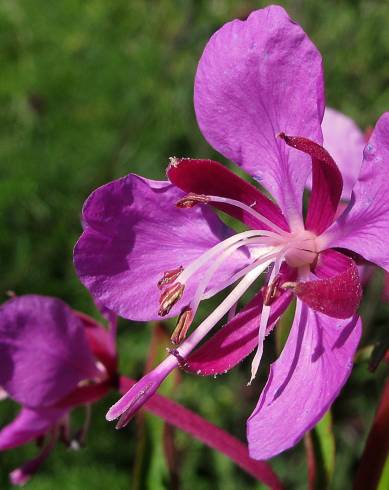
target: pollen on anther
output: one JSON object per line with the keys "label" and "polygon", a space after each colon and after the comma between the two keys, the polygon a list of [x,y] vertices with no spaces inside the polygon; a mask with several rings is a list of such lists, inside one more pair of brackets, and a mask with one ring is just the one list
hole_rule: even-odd
{"label": "pollen on anther", "polygon": [[163,291],[160,297],[160,307],[158,313],[161,316],[166,316],[177,301],[182,297],[184,290],[185,286],[180,283],[175,283]]}
{"label": "pollen on anther", "polygon": [[174,282],[179,276],[184,269],[182,265],[176,268],[165,272],[164,271],[162,278],[158,281],[157,285],[159,289],[163,289],[163,287]]}
{"label": "pollen on anther", "polygon": [[180,208],[191,208],[198,204],[206,204],[211,200],[208,196],[201,194],[189,193],[178,201],[177,200],[176,206]]}
{"label": "pollen on anther", "polygon": [[186,336],[193,319],[193,312],[191,308],[186,308],[181,313],[177,322],[176,327],[172,334],[171,339],[172,343],[176,344],[180,344],[184,340]]}

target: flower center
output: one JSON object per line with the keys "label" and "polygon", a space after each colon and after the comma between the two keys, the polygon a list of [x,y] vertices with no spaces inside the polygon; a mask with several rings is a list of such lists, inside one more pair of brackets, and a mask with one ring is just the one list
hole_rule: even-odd
{"label": "flower center", "polygon": [[286,262],[290,267],[297,268],[310,265],[315,262],[317,255],[317,251],[316,236],[312,233],[306,230],[304,230],[293,237],[293,234],[285,240],[289,245],[284,257]]}
{"label": "flower center", "polygon": [[[183,358],[194,346],[194,339],[203,338],[216,323],[229,311],[235,313],[236,306],[240,298],[260,275],[272,265],[270,276],[263,293],[263,304],[262,313],[259,319],[258,348],[253,361],[251,380],[255,377],[262,355],[262,347],[270,314],[271,304],[280,292],[284,291],[280,268],[284,262],[291,268],[297,269],[297,274],[302,276],[316,259],[318,250],[317,238],[312,232],[301,230],[288,232],[281,229],[251,207],[238,201],[217,196],[199,195],[191,193],[180,200],[176,206],[183,208],[190,208],[198,204],[207,204],[213,202],[221,202],[242,208],[268,226],[272,230],[249,230],[229,237],[205,252],[186,267],[179,265],[173,270],[165,271],[157,286],[161,289],[159,316],[166,316],[173,306],[184,298],[184,289],[196,273],[197,281],[197,288],[189,303],[184,303],[171,341],[181,346],[176,350]],[[240,280],[239,284],[231,291],[227,297],[196,330],[186,342],[185,338],[201,301],[209,298],[218,292]],[[243,266],[224,280],[215,279],[225,263],[240,258],[236,263],[242,263],[242,248],[248,258]]]}

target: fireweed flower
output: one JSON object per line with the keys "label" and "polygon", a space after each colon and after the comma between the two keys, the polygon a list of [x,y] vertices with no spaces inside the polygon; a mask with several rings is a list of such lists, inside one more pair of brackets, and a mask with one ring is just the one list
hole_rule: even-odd
{"label": "fireweed flower", "polygon": [[[13,471],[10,475],[11,482],[16,485],[22,485],[28,481],[47,457],[59,439],[70,445],[82,443],[85,437],[89,420],[88,406],[106,394],[115,381],[116,365],[116,356],[114,339],[110,333],[91,318],[73,310],[59,299],[35,295],[27,295],[13,298],[0,307],[0,356],[1,360],[0,384],[8,397],[19,403],[23,407],[15,419],[0,431],[0,450],[7,450],[34,440],[38,442],[42,449],[39,455]],[[69,421],[71,409],[79,405],[87,406],[85,425],[75,439],[71,438]]]}
{"label": "fireweed flower", "polygon": [[[386,165],[389,154],[389,113],[380,118],[365,150],[361,171],[348,207],[338,219],[336,213],[343,189],[342,176],[334,160],[322,146],[321,124],[324,110],[322,62],[319,52],[299,26],[291,20],[282,8],[273,6],[252,13],[246,21],[236,20],[225,25],[211,37],[200,60],[195,80],[194,99],[196,115],[202,133],[214,148],[237,164],[270,193],[274,200],[215,161],[172,158],[167,171],[168,181],[152,181],[132,174],[103,186],[93,192],[84,205],[83,214],[84,231],[75,248],[75,264],[80,278],[96,299],[119,315],[130,319],[146,321],[160,317],[178,316],[177,326],[172,336],[175,346],[165,360],[130,389],[107,413],[108,421],[120,417],[118,427],[124,426],[136,411],[153,395],[167,375],[177,366],[202,375],[223,374],[255,350],[251,372],[252,381],[260,364],[264,339],[293,298],[297,297],[296,313],[288,340],[279,358],[271,367],[268,381],[248,422],[248,439],[251,457],[258,459],[269,458],[294,445],[326,412],[349,376],[361,332],[361,321],[356,313],[361,297],[360,280],[354,258],[356,254],[388,270],[389,206]],[[192,325],[199,303],[239,281],[215,310],[194,329]],[[265,285],[240,312],[236,312],[239,299],[266,271]],[[244,223],[249,230],[236,234],[221,222],[214,211],[222,211]],[[306,215],[302,211],[302,197],[307,178],[312,172],[312,190]],[[200,343],[226,314],[228,323],[198,348]]]}

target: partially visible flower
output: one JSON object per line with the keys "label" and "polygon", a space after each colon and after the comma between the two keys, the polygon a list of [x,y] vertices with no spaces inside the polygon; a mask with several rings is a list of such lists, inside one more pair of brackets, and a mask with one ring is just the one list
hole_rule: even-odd
{"label": "partially visible flower", "polygon": [[[214,148],[240,166],[270,193],[274,201],[215,161],[172,158],[167,171],[169,181],[155,182],[132,174],[97,189],[86,201],[83,211],[84,231],[75,248],[75,263],[79,275],[94,297],[118,314],[130,319],[147,320],[178,315],[178,323],[171,340],[179,344],[162,363],[146,375],[109,410],[107,420],[119,417],[118,427],[124,426],[132,416],[156,391],[167,375],[178,365],[191,372],[216,375],[227,371],[256,349],[252,364],[251,381],[255,376],[262,356],[264,339],[293,298],[297,297],[296,314],[287,343],[279,359],[272,365],[268,381],[248,422],[248,437],[251,456],[258,459],[269,458],[294,445],[326,412],[348,378],[361,333],[361,321],[356,313],[361,297],[360,279],[354,257],[359,256],[389,270],[389,195],[388,191],[389,113],[381,117],[364,152],[364,158],[349,206],[338,218],[337,213],[343,187],[342,175],[332,157],[322,146],[321,124],[324,110],[322,62],[319,52],[299,26],[290,19],[282,8],[273,6],[252,13],[247,20],[229,22],[211,37],[200,60],[196,76],[194,100],[197,119],[203,135]],[[216,309],[186,338],[201,302],[240,280]],[[237,315],[237,302],[264,271],[269,271],[266,284]],[[236,234],[221,222],[214,209],[227,213],[242,222],[250,229]],[[312,190],[306,215],[302,211],[302,198],[307,179],[312,173]],[[195,350],[206,336],[227,313],[231,319],[210,340]]]}
{"label": "partially visible flower", "polygon": [[0,383],[8,397],[21,404],[21,410],[14,420],[0,431],[0,450],[6,450],[36,439],[42,447],[40,454],[10,474],[11,482],[17,485],[25,484],[48,456],[59,438],[68,444],[82,442],[85,437],[86,425],[73,442],[69,433],[69,416],[73,407],[80,405],[88,406],[104,396],[116,381],[116,355],[113,340],[109,332],[91,318],[73,310],[60,300],[56,298],[33,295],[25,295],[11,299],[0,307],[0,354],[1,360]]}

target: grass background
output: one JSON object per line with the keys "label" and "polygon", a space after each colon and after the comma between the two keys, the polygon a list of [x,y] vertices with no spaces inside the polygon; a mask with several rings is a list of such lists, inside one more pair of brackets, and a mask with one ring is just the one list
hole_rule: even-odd
{"label": "grass background", "polygon": [[[12,290],[20,294],[31,292],[61,297],[75,308],[93,313],[92,302],[76,277],[72,263],[72,248],[80,232],[79,216],[83,201],[94,187],[133,171],[151,178],[163,178],[169,155],[219,158],[203,139],[197,127],[192,106],[193,79],[198,59],[208,38],[223,23],[265,5],[262,1],[198,0],[112,0],[63,0],[59,2],[40,0],[0,0],[0,293],[6,300],[5,291]],[[257,484],[224,458],[180,433],[176,434],[178,483],[170,479],[156,435],[160,433],[160,424],[149,418],[145,422],[147,437],[146,451],[150,459],[139,478],[133,478],[136,456],[140,451],[134,423],[128,430],[117,432],[102,417],[112,398],[101,403],[94,410],[92,430],[86,448],[77,453],[59,447],[29,486],[33,489],[142,488],[219,489],[227,490],[260,488]],[[280,2],[305,29],[324,55],[327,103],[353,117],[362,128],[373,126],[380,114],[389,108],[389,4],[381,1],[290,1]],[[383,369],[372,376],[363,364],[356,366],[351,379],[334,406],[337,461],[333,489],[344,489],[349,487],[382,384]],[[245,389],[249,366],[244,362],[239,369],[217,380],[185,376],[175,392],[176,398],[240,437],[244,438],[244,422],[255,403],[259,388]],[[135,377],[141,374],[152,328],[123,321],[119,330],[122,370]],[[363,311],[367,320],[366,344],[387,333],[389,307],[379,302],[380,276],[370,284]],[[307,488],[303,443],[294,449],[275,459],[274,466],[290,489]],[[0,488],[8,488],[7,473],[35,451],[33,445],[0,455]],[[1,425],[9,420],[14,408],[4,402],[1,406]]]}

